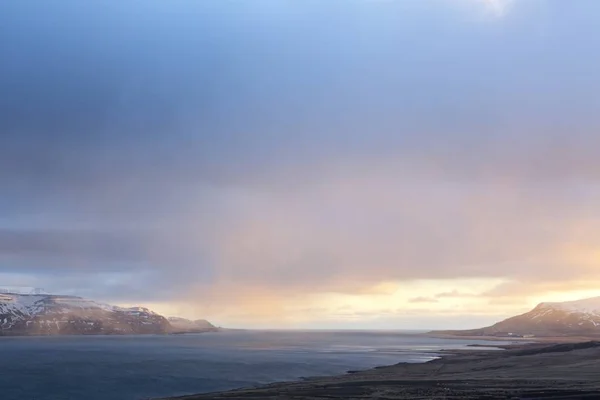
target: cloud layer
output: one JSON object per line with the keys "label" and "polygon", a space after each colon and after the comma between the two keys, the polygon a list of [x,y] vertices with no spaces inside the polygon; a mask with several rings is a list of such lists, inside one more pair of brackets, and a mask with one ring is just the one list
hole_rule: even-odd
{"label": "cloud layer", "polygon": [[[301,5],[267,1],[253,6],[209,1],[149,2],[134,6],[115,2],[65,2],[51,9],[14,4],[0,17],[5,37],[0,66],[0,281],[12,285],[32,285],[124,303],[141,302],[188,315],[211,316],[229,323],[276,325],[284,315],[291,324],[340,326],[342,320],[380,318],[380,326],[401,326],[405,314],[427,308],[432,318],[419,324],[435,325],[454,308],[468,316],[490,306],[489,315],[515,312],[542,296],[557,296],[594,289],[599,282],[598,261],[600,178],[598,119],[600,84],[595,77],[600,58],[593,50],[597,36],[596,3],[547,1],[535,7],[514,2],[503,19],[482,25],[450,1],[415,2],[305,2]],[[415,293],[417,282],[438,282],[425,293]],[[490,3],[505,10],[503,1]]]}

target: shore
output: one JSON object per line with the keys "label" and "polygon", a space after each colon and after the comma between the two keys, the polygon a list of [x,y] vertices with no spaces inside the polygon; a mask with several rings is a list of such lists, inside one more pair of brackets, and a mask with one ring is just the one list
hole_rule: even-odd
{"label": "shore", "polygon": [[438,333],[428,333],[424,336],[445,339],[454,339],[486,341],[502,341],[518,343],[533,343],[531,342],[540,343],[553,344],[562,343],[578,343],[592,341],[600,341],[600,336],[548,336],[526,337],[528,338],[513,336],[493,336],[471,335],[457,335]]}
{"label": "shore", "polygon": [[600,399],[600,342],[589,342],[552,344],[548,343],[510,344],[501,347],[505,351],[476,350],[458,350],[445,352],[441,358],[420,364],[405,363],[337,376],[307,379],[303,381],[280,383],[253,388],[172,398],[169,400],[248,399],[296,400],[303,399],[315,400],[348,399],[487,399]]}

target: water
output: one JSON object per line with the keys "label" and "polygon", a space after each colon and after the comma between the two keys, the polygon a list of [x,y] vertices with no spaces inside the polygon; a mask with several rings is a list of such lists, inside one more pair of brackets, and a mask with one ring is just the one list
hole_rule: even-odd
{"label": "water", "polygon": [[478,341],[436,339],[391,332],[321,332],[232,331],[191,335],[139,336],[93,336],[0,338],[0,400],[135,400],[224,390],[312,376],[341,374],[349,370],[364,369],[401,362],[424,362],[436,357],[436,351],[463,347]]}

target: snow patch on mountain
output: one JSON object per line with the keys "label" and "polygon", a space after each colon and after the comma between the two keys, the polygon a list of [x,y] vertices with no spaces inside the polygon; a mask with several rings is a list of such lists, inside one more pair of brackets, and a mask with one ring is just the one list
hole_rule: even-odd
{"label": "snow patch on mountain", "polygon": [[591,298],[580,300],[571,301],[563,302],[545,302],[540,304],[537,308],[544,309],[548,309],[548,313],[551,309],[563,311],[574,313],[589,314],[597,316],[600,316],[600,297]]}
{"label": "snow patch on mountain", "polygon": [[12,327],[17,322],[23,320],[41,313],[44,309],[43,300],[48,296],[38,295],[20,295],[2,294],[0,297],[0,317],[0,328],[4,329]]}

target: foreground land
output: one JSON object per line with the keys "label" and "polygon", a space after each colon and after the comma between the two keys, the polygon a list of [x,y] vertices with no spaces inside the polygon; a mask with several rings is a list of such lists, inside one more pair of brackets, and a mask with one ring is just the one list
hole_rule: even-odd
{"label": "foreground land", "polygon": [[274,384],[257,388],[237,390],[226,392],[180,397],[179,400],[236,399],[275,399],[279,400],[320,399],[489,399],[600,399],[600,342],[551,344],[543,343],[505,346],[505,351],[454,351],[436,360],[421,364],[401,364],[333,377],[318,378],[297,382]]}

